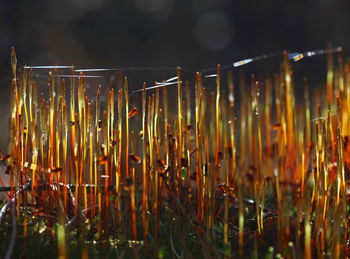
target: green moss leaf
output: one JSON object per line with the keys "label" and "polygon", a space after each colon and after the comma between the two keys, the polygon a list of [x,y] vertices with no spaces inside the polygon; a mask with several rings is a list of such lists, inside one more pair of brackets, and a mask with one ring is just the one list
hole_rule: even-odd
{"label": "green moss leaf", "polygon": [[186,173],[186,169],[183,167],[181,170],[181,178],[184,179],[185,179]]}

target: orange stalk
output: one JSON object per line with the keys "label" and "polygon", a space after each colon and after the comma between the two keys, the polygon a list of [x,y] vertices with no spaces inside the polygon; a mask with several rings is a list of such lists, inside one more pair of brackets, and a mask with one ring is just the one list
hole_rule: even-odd
{"label": "orange stalk", "polygon": [[125,120],[126,126],[126,147],[125,151],[126,155],[126,170],[125,168],[126,173],[126,177],[129,177],[129,139],[129,120],[128,116],[129,110],[129,101],[128,86],[128,82],[126,76],[125,79],[124,85],[125,101],[125,112],[126,116]]}

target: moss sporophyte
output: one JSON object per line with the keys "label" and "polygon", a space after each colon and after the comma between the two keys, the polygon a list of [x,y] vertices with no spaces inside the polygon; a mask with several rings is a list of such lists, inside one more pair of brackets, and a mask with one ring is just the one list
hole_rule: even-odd
{"label": "moss sporophyte", "polygon": [[[7,252],[17,239],[29,245],[31,240],[49,239],[57,257],[66,258],[78,252],[81,256],[95,255],[105,247],[105,255],[153,256],[161,258],[198,256],[235,258],[243,256],[262,255],[267,257],[311,258],[328,254],[336,258],[349,254],[348,189],[348,172],[350,168],[350,61],[344,62],[342,48],[328,48],[324,50],[265,55],[236,62],[229,66],[218,66],[211,72],[193,73],[193,82],[183,80],[183,68],[173,68],[174,77],[130,92],[127,79],[118,69],[116,90],[112,85],[105,89],[99,86],[94,98],[88,98],[87,83],[92,72],[99,73],[113,69],[78,69],[72,66],[18,67],[14,48],[11,55],[12,74],[9,128],[9,150],[0,154],[5,173],[0,175],[1,191],[6,192],[7,202],[0,209],[0,225],[4,234],[0,242]],[[307,78],[300,84],[292,69],[305,59],[327,55],[327,73],[317,75],[326,80],[324,87],[315,88],[311,94]],[[243,73],[237,75],[236,68],[272,57],[280,57],[280,69],[273,75],[260,76],[250,75],[250,82]],[[49,90],[38,98],[39,79],[35,72],[49,70],[48,76]],[[296,87],[303,89],[303,96],[296,96]]]}

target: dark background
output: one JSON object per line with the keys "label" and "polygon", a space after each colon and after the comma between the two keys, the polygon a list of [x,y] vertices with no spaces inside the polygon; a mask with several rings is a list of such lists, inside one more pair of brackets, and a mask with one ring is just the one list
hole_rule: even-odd
{"label": "dark background", "polygon": [[[195,71],[214,66],[219,63],[226,65],[238,60],[266,53],[284,50],[301,51],[325,48],[328,42],[332,42],[334,46],[343,46],[347,55],[350,44],[350,1],[342,0],[267,1],[193,0],[131,0],[127,1],[109,0],[81,0],[7,1],[2,0],[0,10],[0,110],[1,121],[7,122],[9,92],[11,75],[10,64],[10,50],[13,45],[16,51],[19,65],[75,65],[79,67],[174,67],[178,65]],[[156,71],[133,76],[137,78],[143,76],[142,80],[148,81],[166,79],[166,74],[157,78]],[[141,88],[141,84],[137,81],[129,86],[133,89]],[[47,79],[43,78],[40,90],[47,88]],[[91,81],[90,85],[94,90],[99,82]],[[5,122],[2,132],[6,133],[7,127]]]}
{"label": "dark background", "polygon": [[74,64],[83,67],[166,67],[180,65],[195,70],[214,66],[218,63],[229,64],[240,59],[281,50],[299,51],[324,48],[328,42],[347,48],[350,44],[350,1],[342,0],[267,1],[193,0],[131,0],[127,1],[109,0],[56,0],[34,1],[2,1],[0,11],[0,61],[1,75],[5,78],[10,75],[9,59],[11,46],[15,47],[20,65]]}

